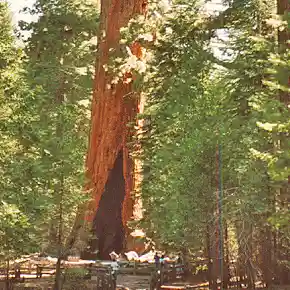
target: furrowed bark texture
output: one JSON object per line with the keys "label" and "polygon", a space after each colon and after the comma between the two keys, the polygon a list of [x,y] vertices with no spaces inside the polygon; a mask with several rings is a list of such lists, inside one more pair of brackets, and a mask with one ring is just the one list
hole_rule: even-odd
{"label": "furrowed bark texture", "polygon": [[[101,252],[101,256],[107,256],[109,250],[115,250],[114,247],[116,237],[107,238],[106,235],[112,236],[112,232],[119,232],[123,229],[118,229],[119,225],[118,210],[120,214],[121,226],[126,230],[126,223],[132,217],[134,204],[131,195],[134,184],[133,178],[134,164],[129,155],[128,141],[134,132],[132,128],[127,124],[134,121],[138,110],[139,98],[132,91],[132,85],[120,82],[116,85],[111,85],[112,75],[105,69],[109,61],[112,51],[118,52],[119,48],[120,28],[126,26],[128,22],[134,15],[144,13],[147,4],[142,0],[101,0],[101,21],[99,45],[99,57],[96,63],[96,70],[92,105],[91,128],[89,147],[87,158],[87,169],[89,181],[89,188],[92,192],[93,198],[93,202],[90,206],[89,213],[86,218],[90,222],[94,221],[98,228],[104,228],[103,232],[98,231],[97,236],[105,243],[99,251],[102,252],[106,248],[105,254]],[[138,44],[137,49],[133,49],[136,45],[134,43],[131,51],[139,56]],[[120,204],[115,204],[117,199]],[[124,187],[122,184],[122,177],[124,182]],[[105,195],[111,196],[106,198]],[[122,165],[120,168],[120,161]]]}

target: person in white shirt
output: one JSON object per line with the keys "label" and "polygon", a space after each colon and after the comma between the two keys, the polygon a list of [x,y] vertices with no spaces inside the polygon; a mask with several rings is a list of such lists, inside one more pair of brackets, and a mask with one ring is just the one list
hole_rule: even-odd
{"label": "person in white shirt", "polygon": [[112,269],[112,274],[114,281],[115,286],[116,288],[117,281],[117,277],[120,267],[117,261],[117,259],[118,255],[114,252],[113,251],[110,255],[112,261],[110,265]]}

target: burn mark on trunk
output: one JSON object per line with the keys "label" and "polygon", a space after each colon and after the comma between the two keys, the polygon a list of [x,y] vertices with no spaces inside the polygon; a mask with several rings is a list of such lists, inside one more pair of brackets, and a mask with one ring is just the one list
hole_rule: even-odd
{"label": "burn mark on trunk", "polygon": [[95,216],[93,225],[94,233],[97,238],[98,259],[110,259],[109,254],[113,251],[119,252],[123,250],[124,236],[124,229],[122,221],[122,207],[125,195],[125,184],[123,172],[123,156],[122,151],[120,151],[115,162],[113,169],[111,170],[103,193]]}

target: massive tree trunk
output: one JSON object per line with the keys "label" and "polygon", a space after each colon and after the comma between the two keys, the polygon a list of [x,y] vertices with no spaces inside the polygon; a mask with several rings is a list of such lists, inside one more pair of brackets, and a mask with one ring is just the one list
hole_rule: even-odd
{"label": "massive tree trunk", "polygon": [[133,216],[133,201],[131,194],[133,187],[133,163],[129,154],[128,142],[133,133],[128,123],[135,119],[138,109],[139,97],[133,93],[131,84],[120,82],[116,85],[111,84],[112,76],[105,69],[112,51],[119,52],[120,28],[126,26],[128,22],[134,15],[143,13],[146,8],[146,3],[142,0],[101,0],[101,17],[99,47],[99,57],[97,61],[92,105],[91,130],[87,162],[87,169],[89,181],[89,188],[92,192],[93,199],[87,219],[90,222],[94,221],[93,234],[97,234],[99,257],[104,259],[108,257],[108,253],[113,250],[122,250],[124,243],[124,236],[126,232],[126,222]]}

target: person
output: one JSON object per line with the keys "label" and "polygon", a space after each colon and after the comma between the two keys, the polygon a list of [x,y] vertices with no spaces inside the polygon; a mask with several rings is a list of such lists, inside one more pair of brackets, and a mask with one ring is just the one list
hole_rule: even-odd
{"label": "person", "polygon": [[116,289],[117,281],[117,277],[119,269],[120,268],[115,255],[111,255],[111,260],[112,260],[111,264],[112,272],[114,286]]}
{"label": "person", "polygon": [[15,273],[15,277],[16,279],[20,279],[21,278],[21,274],[20,265],[18,264],[15,265],[15,271],[14,269]]}
{"label": "person", "polygon": [[179,252],[179,254],[176,261],[176,274],[177,278],[182,278],[184,274],[184,270],[183,261],[181,254]]}
{"label": "person", "polygon": [[86,279],[91,279],[92,278],[93,264],[94,263],[90,263],[88,267],[88,270],[86,275],[85,276]]}
{"label": "person", "polygon": [[160,259],[160,262],[161,266],[164,266],[165,262],[165,255],[163,254]]}
{"label": "person", "polygon": [[41,265],[37,264],[36,269],[36,278],[42,278],[42,271],[43,269]]}
{"label": "person", "polygon": [[180,253],[179,252],[177,259],[177,264],[182,264],[183,263],[182,258]]}
{"label": "person", "polygon": [[160,258],[157,252],[156,251],[154,258],[156,268],[158,268],[160,263],[158,262],[160,262]]}

